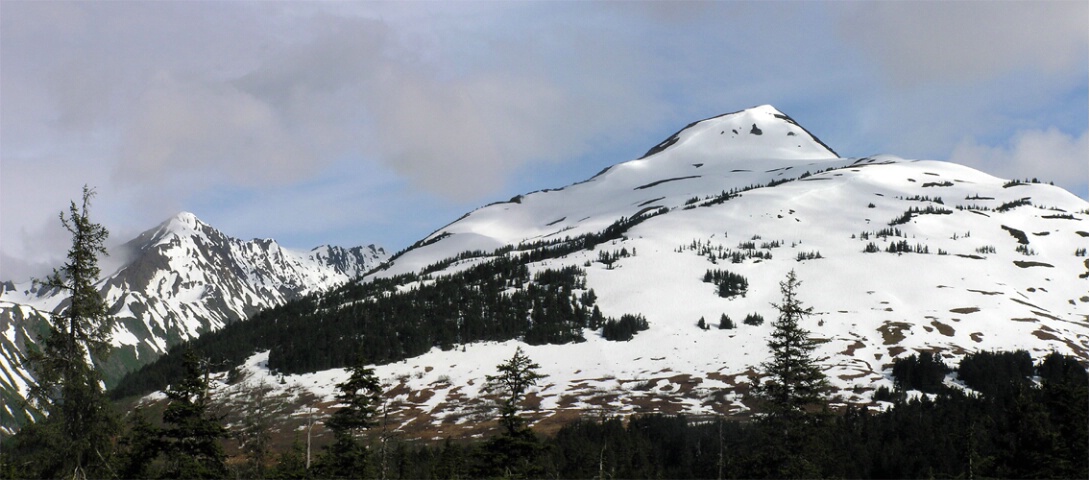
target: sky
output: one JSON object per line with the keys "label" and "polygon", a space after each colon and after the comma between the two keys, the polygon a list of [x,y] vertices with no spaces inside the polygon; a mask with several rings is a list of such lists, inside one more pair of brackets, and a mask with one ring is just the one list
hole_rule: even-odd
{"label": "sky", "polygon": [[0,1],[0,279],[22,281],[45,274],[62,261],[71,240],[56,217],[89,185],[96,189],[90,215],[111,232],[111,243],[122,243],[184,210],[235,238],[271,238],[298,251],[324,244],[347,246],[375,244],[395,253],[476,207],[536,190],[561,187],[585,179],[612,164],[634,159],[690,122],[756,105],[773,104],[845,157],[887,154],[962,163],[1003,178],[1039,178],[1089,198],[1089,2],[655,2],[199,2],[187,1],[37,2],[5,0]]}

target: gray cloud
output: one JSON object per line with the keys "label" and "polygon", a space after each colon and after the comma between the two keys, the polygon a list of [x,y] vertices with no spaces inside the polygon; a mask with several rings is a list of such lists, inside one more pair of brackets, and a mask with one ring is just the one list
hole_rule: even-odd
{"label": "gray cloud", "polygon": [[1055,1],[1049,2],[861,2],[840,4],[839,33],[850,44],[870,56],[894,84],[909,86],[921,83],[950,81],[971,82],[1016,72],[1045,72],[1051,74],[1083,73],[1089,51],[1089,3],[1078,1]]}

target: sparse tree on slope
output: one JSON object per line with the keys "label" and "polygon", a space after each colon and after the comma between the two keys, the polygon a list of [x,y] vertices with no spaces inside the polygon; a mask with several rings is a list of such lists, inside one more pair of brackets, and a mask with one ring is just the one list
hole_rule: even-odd
{"label": "sparse tree on slope", "polygon": [[101,387],[100,376],[92,363],[105,361],[110,349],[110,334],[113,324],[105,303],[94,284],[100,273],[97,257],[107,254],[104,245],[109,233],[104,227],[91,221],[88,210],[95,191],[85,185],[81,205],[72,202],[67,216],[62,212],[59,220],[72,236],[72,243],[67,262],[40,284],[44,287],[65,292],[69,295],[66,307],[51,317],[47,334],[40,338],[39,349],[30,350],[28,361],[35,374],[36,384],[30,388],[30,398],[50,417],[41,428],[59,433],[53,457],[55,465],[38,465],[45,476],[58,475],[76,477],[104,475],[108,468],[107,457],[112,453],[112,436],[118,431],[119,423]]}
{"label": "sparse tree on slope", "polygon": [[529,388],[533,387],[545,376],[537,372],[541,365],[532,361],[519,347],[511,359],[497,366],[499,374],[486,376],[486,391],[500,394],[502,403],[500,407],[500,422],[505,428],[503,435],[489,440],[483,447],[477,474],[484,477],[529,478],[541,477],[543,471],[536,462],[543,446],[540,440],[519,415],[523,408],[522,403]]}
{"label": "sparse tree on slope", "polygon": [[499,393],[504,396],[500,408],[500,421],[506,429],[508,434],[513,435],[523,427],[525,421],[518,415],[522,408],[522,402],[528,389],[536,385],[545,376],[536,372],[541,366],[532,361],[519,347],[511,359],[496,367],[500,374],[486,376],[487,383],[486,391]]}

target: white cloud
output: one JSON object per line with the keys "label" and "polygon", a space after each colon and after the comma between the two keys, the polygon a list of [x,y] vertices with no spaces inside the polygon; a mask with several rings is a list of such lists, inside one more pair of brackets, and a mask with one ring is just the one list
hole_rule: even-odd
{"label": "white cloud", "polygon": [[1007,145],[999,146],[982,145],[973,139],[964,139],[956,147],[950,156],[949,161],[970,166],[1002,178],[1017,179],[1027,179],[1036,178],[1044,182],[1053,182],[1084,198],[1089,197],[1086,186],[1089,181],[1089,130],[1077,136],[1070,135],[1054,128],[1044,130],[1029,130],[1018,132]]}

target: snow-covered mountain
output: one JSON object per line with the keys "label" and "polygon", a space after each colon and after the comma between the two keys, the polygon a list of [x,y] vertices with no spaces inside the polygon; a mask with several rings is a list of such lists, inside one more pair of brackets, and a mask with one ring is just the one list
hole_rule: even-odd
{"label": "snow-covered mountain", "polygon": [[[113,335],[115,350],[105,368],[108,381],[114,381],[124,373],[153,360],[173,345],[246,318],[258,310],[307,294],[324,290],[359,277],[382,262],[387,256],[384,250],[373,245],[349,248],[322,245],[308,252],[291,251],[268,239],[245,241],[227,236],[189,213],[181,213],[114,250],[102,266],[115,265],[97,284],[117,322]],[[22,422],[25,409],[20,405],[32,375],[20,363],[19,358],[30,342],[35,342],[46,317],[64,307],[62,297],[27,284],[4,283],[0,293],[0,393],[3,397],[3,428],[9,428]]]}
{"label": "snow-covered mountain", "polygon": [[[797,296],[815,312],[804,324],[821,343],[816,355],[842,401],[868,403],[876,387],[893,385],[888,371],[893,360],[922,351],[935,351],[952,361],[970,351],[1026,349],[1038,358],[1053,350],[1089,361],[1089,203],[1058,187],[1039,183],[1004,180],[958,164],[894,157],[842,158],[789,117],[767,105],[692,123],[637,159],[618,164],[577,185],[531,193],[475,210],[418,242],[363,281],[414,273],[428,273],[399,288],[407,289],[503,256],[510,258],[543,245],[584,244],[590,246],[528,264],[531,272],[573,266],[585,270],[586,290],[592,289],[604,315],[643,314],[651,327],[626,342],[606,341],[599,331],[584,331],[585,343],[528,346],[516,340],[470,344],[378,366],[401,429],[428,424],[436,437],[468,428],[484,379],[520,345],[548,376],[535,396],[539,418],[566,418],[587,411],[725,413],[746,411],[743,394],[769,357],[766,342],[777,314],[771,304],[780,301],[779,284],[792,269],[803,282]],[[343,370],[277,376],[266,367],[267,351],[254,355],[244,369],[249,380],[332,401],[333,385],[344,378]],[[747,293],[723,298],[705,278],[709,270],[724,270],[748,279]],[[625,229],[605,242],[585,242],[585,235],[599,234],[619,225]],[[737,328],[716,329],[723,314],[731,317]],[[767,320],[757,326],[741,322],[754,312]],[[231,398],[243,385],[225,386],[221,395]],[[696,327],[702,318],[710,329]]]}

